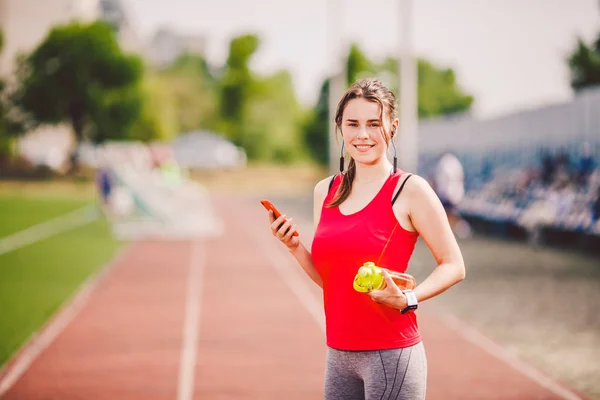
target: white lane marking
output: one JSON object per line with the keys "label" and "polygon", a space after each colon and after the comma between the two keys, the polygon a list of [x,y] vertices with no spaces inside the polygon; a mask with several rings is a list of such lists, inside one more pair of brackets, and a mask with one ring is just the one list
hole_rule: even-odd
{"label": "white lane marking", "polygon": [[90,297],[99,284],[118,263],[124,258],[126,251],[132,247],[128,246],[121,249],[114,258],[96,273],[90,276],[80,287],[73,296],[66,300],[46,327],[40,331],[33,334],[16,354],[14,361],[9,360],[5,367],[6,371],[0,370],[0,399],[27,370],[35,360],[56,338],[69,324],[78,314],[87,303]]}
{"label": "white lane marking", "polygon": [[202,293],[202,281],[205,263],[206,263],[206,252],[201,242],[198,240],[192,242],[189,270],[185,310],[185,315],[183,331],[183,337],[180,362],[177,400],[189,400],[193,399],[195,370],[197,361],[197,351]]}
{"label": "white lane marking", "polygon": [[250,231],[245,223],[244,228],[247,232],[248,236],[254,238],[263,251],[267,256],[271,264],[279,273],[288,286],[294,293],[300,301],[304,307],[317,323],[323,332],[325,332],[325,318],[322,304],[316,298],[313,294],[306,280],[298,274],[303,273],[299,269],[301,268],[295,260],[291,259],[289,254],[281,248],[282,244],[276,241],[275,237],[259,234]]}
{"label": "white lane marking", "polygon": [[66,231],[91,222],[98,218],[99,212],[95,205],[89,205],[84,207],[33,226],[20,231],[0,239],[0,255],[6,253]]}
{"label": "white lane marking", "polygon": [[482,349],[491,355],[503,361],[511,367],[561,398],[568,400],[581,400],[581,397],[558,384],[555,380],[547,376],[530,365],[523,361],[503,347],[481,333],[457,317],[451,314],[440,312],[436,312],[437,316],[443,320],[449,326],[468,341]]}

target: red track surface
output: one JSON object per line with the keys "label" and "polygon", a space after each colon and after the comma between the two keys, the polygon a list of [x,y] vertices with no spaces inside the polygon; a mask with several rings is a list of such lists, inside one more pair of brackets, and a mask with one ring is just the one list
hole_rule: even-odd
{"label": "red track surface", "polygon": [[[322,397],[325,348],[323,331],[317,320],[278,272],[266,250],[278,252],[285,268],[299,268],[271,236],[260,204],[237,199],[218,199],[218,210],[225,224],[225,236],[199,242],[142,242],[134,244],[100,283],[83,309],[62,333],[40,354],[2,399],[176,399],[181,371],[180,366],[186,314],[187,281],[192,266],[201,269],[199,320],[195,357],[191,367],[190,391],[195,399],[317,399]],[[420,313],[420,325],[429,362],[428,399],[563,399],[474,344],[449,326],[424,306]],[[312,285],[305,293],[320,302],[318,287]],[[303,287],[311,285],[306,278],[299,275],[297,284]]]}

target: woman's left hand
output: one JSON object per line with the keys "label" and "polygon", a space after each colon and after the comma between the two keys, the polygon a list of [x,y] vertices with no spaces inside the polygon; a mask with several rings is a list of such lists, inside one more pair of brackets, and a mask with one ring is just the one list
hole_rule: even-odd
{"label": "woman's left hand", "polygon": [[382,269],[382,273],[384,278],[386,282],[386,288],[382,290],[375,290],[371,292],[366,293],[371,297],[373,301],[387,306],[393,308],[400,310],[404,309],[407,305],[407,301],[406,297],[396,284],[392,279],[385,269]]}

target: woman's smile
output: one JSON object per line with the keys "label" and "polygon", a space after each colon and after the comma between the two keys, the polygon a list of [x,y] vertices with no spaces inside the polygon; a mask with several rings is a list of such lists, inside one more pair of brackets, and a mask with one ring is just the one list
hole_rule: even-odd
{"label": "woman's smile", "polygon": [[360,152],[367,152],[376,145],[372,144],[354,144],[354,147]]}

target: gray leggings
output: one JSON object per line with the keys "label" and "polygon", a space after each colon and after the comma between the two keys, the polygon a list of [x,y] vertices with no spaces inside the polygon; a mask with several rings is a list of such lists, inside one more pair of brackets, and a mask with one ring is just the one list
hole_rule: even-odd
{"label": "gray leggings", "polygon": [[427,362],[423,344],[421,342],[411,347],[376,351],[345,351],[328,348],[326,360],[326,364],[324,396],[325,400],[386,400],[390,399],[413,400],[425,400],[427,373]]}

